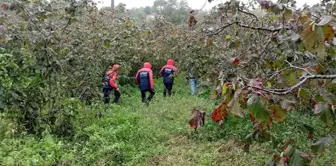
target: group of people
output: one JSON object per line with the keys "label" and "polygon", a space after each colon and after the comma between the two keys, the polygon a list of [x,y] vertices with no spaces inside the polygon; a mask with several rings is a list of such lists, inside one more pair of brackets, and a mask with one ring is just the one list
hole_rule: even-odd
{"label": "group of people", "polygon": [[[148,105],[154,96],[155,95],[154,84],[152,69],[152,65],[148,62],[145,62],[142,68],[138,70],[134,78],[136,83],[139,87],[141,94],[142,102]],[[121,95],[116,81],[120,72],[120,65],[114,64],[111,69],[107,71],[105,75],[103,92],[104,94],[104,100],[105,104],[110,103],[110,92],[114,91],[115,97],[113,103],[118,103],[119,99]],[[162,67],[159,73],[163,77],[164,89],[163,96],[171,96],[174,83],[174,77],[176,77],[178,73],[178,69],[174,65],[174,60],[169,59],[166,65]],[[148,98],[146,96],[146,92],[150,92]]]}

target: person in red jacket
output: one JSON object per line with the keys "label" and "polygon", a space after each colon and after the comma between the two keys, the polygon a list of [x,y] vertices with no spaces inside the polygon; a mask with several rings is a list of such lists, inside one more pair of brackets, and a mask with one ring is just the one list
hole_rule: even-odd
{"label": "person in red jacket", "polygon": [[[152,69],[151,71],[152,66],[149,62],[145,62],[143,66],[136,74],[135,79],[137,85],[138,83],[141,92],[142,102],[147,104],[148,106],[149,101],[151,101],[155,94],[153,77]],[[148,98],[146,100],[146,92],[149,92],[150,94]]]}
{"label": "person in red jacket", "polygon": [[109,95],[110,91],[114,90],[115,99],[114,99],[113,103],[118,103],[119,99],[121,95],[119,91],[118,85],[117,85],[116,81],[120,72],[120,65],[116,64],[111,68],[111,69],[107,71],[105,75],[104,84],[105,84],[103,89],[104,97],[104,103],[107,104],[110,102],[110,98]]}
{"label": "person in red jacket", "polygon": [[170,59],[169,58],[166,65],[162,67],[161,71],[160,69],[160,74],[163,78],[163,82],[165,87],[163,92],[164,98],[167,94],[168,91],[168,95],[171,96],[171,92],[173,87],[174,81],[174,77],[178,74],[178,70],[177,69],[174,65],[174,60]]}

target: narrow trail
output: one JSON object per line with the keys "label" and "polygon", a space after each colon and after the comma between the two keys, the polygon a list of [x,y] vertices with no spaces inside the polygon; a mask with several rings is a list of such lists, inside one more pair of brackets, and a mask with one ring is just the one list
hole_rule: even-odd
{"label": "narrow trail", "polygon": [[[243,152],[243,144],[227,138],[222,140],[221,136],[214,137],[221,129],[207,117],[205,126],[196,133],[188,124],[188,119],[191,115],[192,108],[202,106],[209,115],[216,104],[214,101],[201,97],[195,97],[188,94],[188,87],[180,83],[175,86],[175,96],[164,98],[160,90],[158,90],[154,99],[148,107],[132,101],[139,101],[140,92],[134,92],[131,96],[127,96],[121,101],[120,106],[114,106],[121,109],[110,114],[110,118],[115,118],[115,115],[127,110],[127,114],[131,114],[138,117],[137,123],[137,127],[141,128],[140,132],[144,133],[148,139],[138,139],[137,143],[150,145],[142,150],[149,152],[143,156],[138,156],[142,160],[137,160],[135,156],[127,165],[215,165],[245,165],[240,162],[250,165],[251,161],[257,156],[262,160],[268,157],[262,150],[252,148],[253,155],[248,155]],[[162,88],[159,84],[158,88]],[[133,103],[127,105],[125,103]]]}

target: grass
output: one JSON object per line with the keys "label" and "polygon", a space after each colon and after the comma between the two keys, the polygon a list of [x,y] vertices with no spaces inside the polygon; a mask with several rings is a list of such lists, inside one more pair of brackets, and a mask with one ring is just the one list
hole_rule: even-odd
{"label": "grass", "polygon": [[[140,103],[140,92],[134,87],[121,87],[122,96],[119,104],[113,105],[96,104],[81,110],[79,116],[74,122],[76,129],[75,139],[71,141],[56,137],[46,131],[44,136],[41,140],[33,136],[25,135],[19,138],[10,136],[2,137],[0,147],[0,165],[141,165],[145,166],[164,165],[217,165],[237,165],[241,166],[248,165],[267,165],[274,153],[279,151],[279,144],[274,145],[270,142],[264,143],[255,143],[251,146],[250,153],[244,153],[242,139],[251,131],[252,126],[248,118],[239,118],[231,117],[225,122],[224,127],[220,128],[207,117],[205,125],[196,132],[188,126],[187,121],[193,107],[202,106],[209,116],[215,105],[216,101],[201,97],[190,96],[188,87],[181,79],[177,79],[173,97],[169,98],[162,97],[162,86],[160,80],[156,80],[157,92],[155,97],[148,107]],[[310,152],[309,148],[310,142],[307,138],[308,133],[301,125],[306,124],[313,125],[316,131],[314,136],[318,138],[326,133],[325,129],[317,117],[311,116],[303,111],[290,112],[288,119],[283,124],[275,124],[270,131],[279,143],[292,137],[301,151]],[[333,165],[336,157],[336,149],[333,144],[323,156],[315,156],[311,165]],[[103,117],[99,119],[95,116],[99,112],[103,112]]]}

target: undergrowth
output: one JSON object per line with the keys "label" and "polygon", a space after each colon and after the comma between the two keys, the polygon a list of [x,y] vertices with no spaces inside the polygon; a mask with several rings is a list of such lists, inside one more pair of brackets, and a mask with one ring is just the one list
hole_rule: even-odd
{"label": "undergrowth", "polygon": [[[302,126],[307,123],[319,131],[314,133],[314,139],[323,136],[326,132],[319,119],[309,114],[309,110],[291,111],[287,120],[280,124],[274,124],[270,132],[274,136],[270,142],[264,143],[254,143],[250,149],[250,153],[245,153],[243,149],[245,136],[253,129],[249,118],[228,117],[222,128],[212,122],[210,117],[212,109],[216,106],[216,101],[207,99],[203,93],[198,96],[190,96],[188,87],[180,76],[174,88],[174,95],[165,99],[162,95],[162,89],[161,80],[156,80],[157,94],[148,107],[140,103],[140,93],[137,88],[129,86],[121,87],[122,96],[119,104],[104,105],[101,100],[90,106],[81,107],[76,119],[72,123],[74,127],[74,135],[72,139],[56,136],[51,133],[51,129],[46,128],[41,137],[25,134],[15,135],[13,129],[15,124],[7,119],[5,115],[1,115],[0,125],[1,129],[0,136],[0,161],[1,165],[121,165],[267,165],[274,153],[279,152],[281,143],[291,137],[302,151],[309,152],[310,141],[307,137],[308,131]],[[189,127],[187,121],[193,107],[200,107],[207,112],[206,124],[196,132]],[[314,156],[312,165],[335,165],[336,150],[335,145],[331,145],[323,156]]]}

